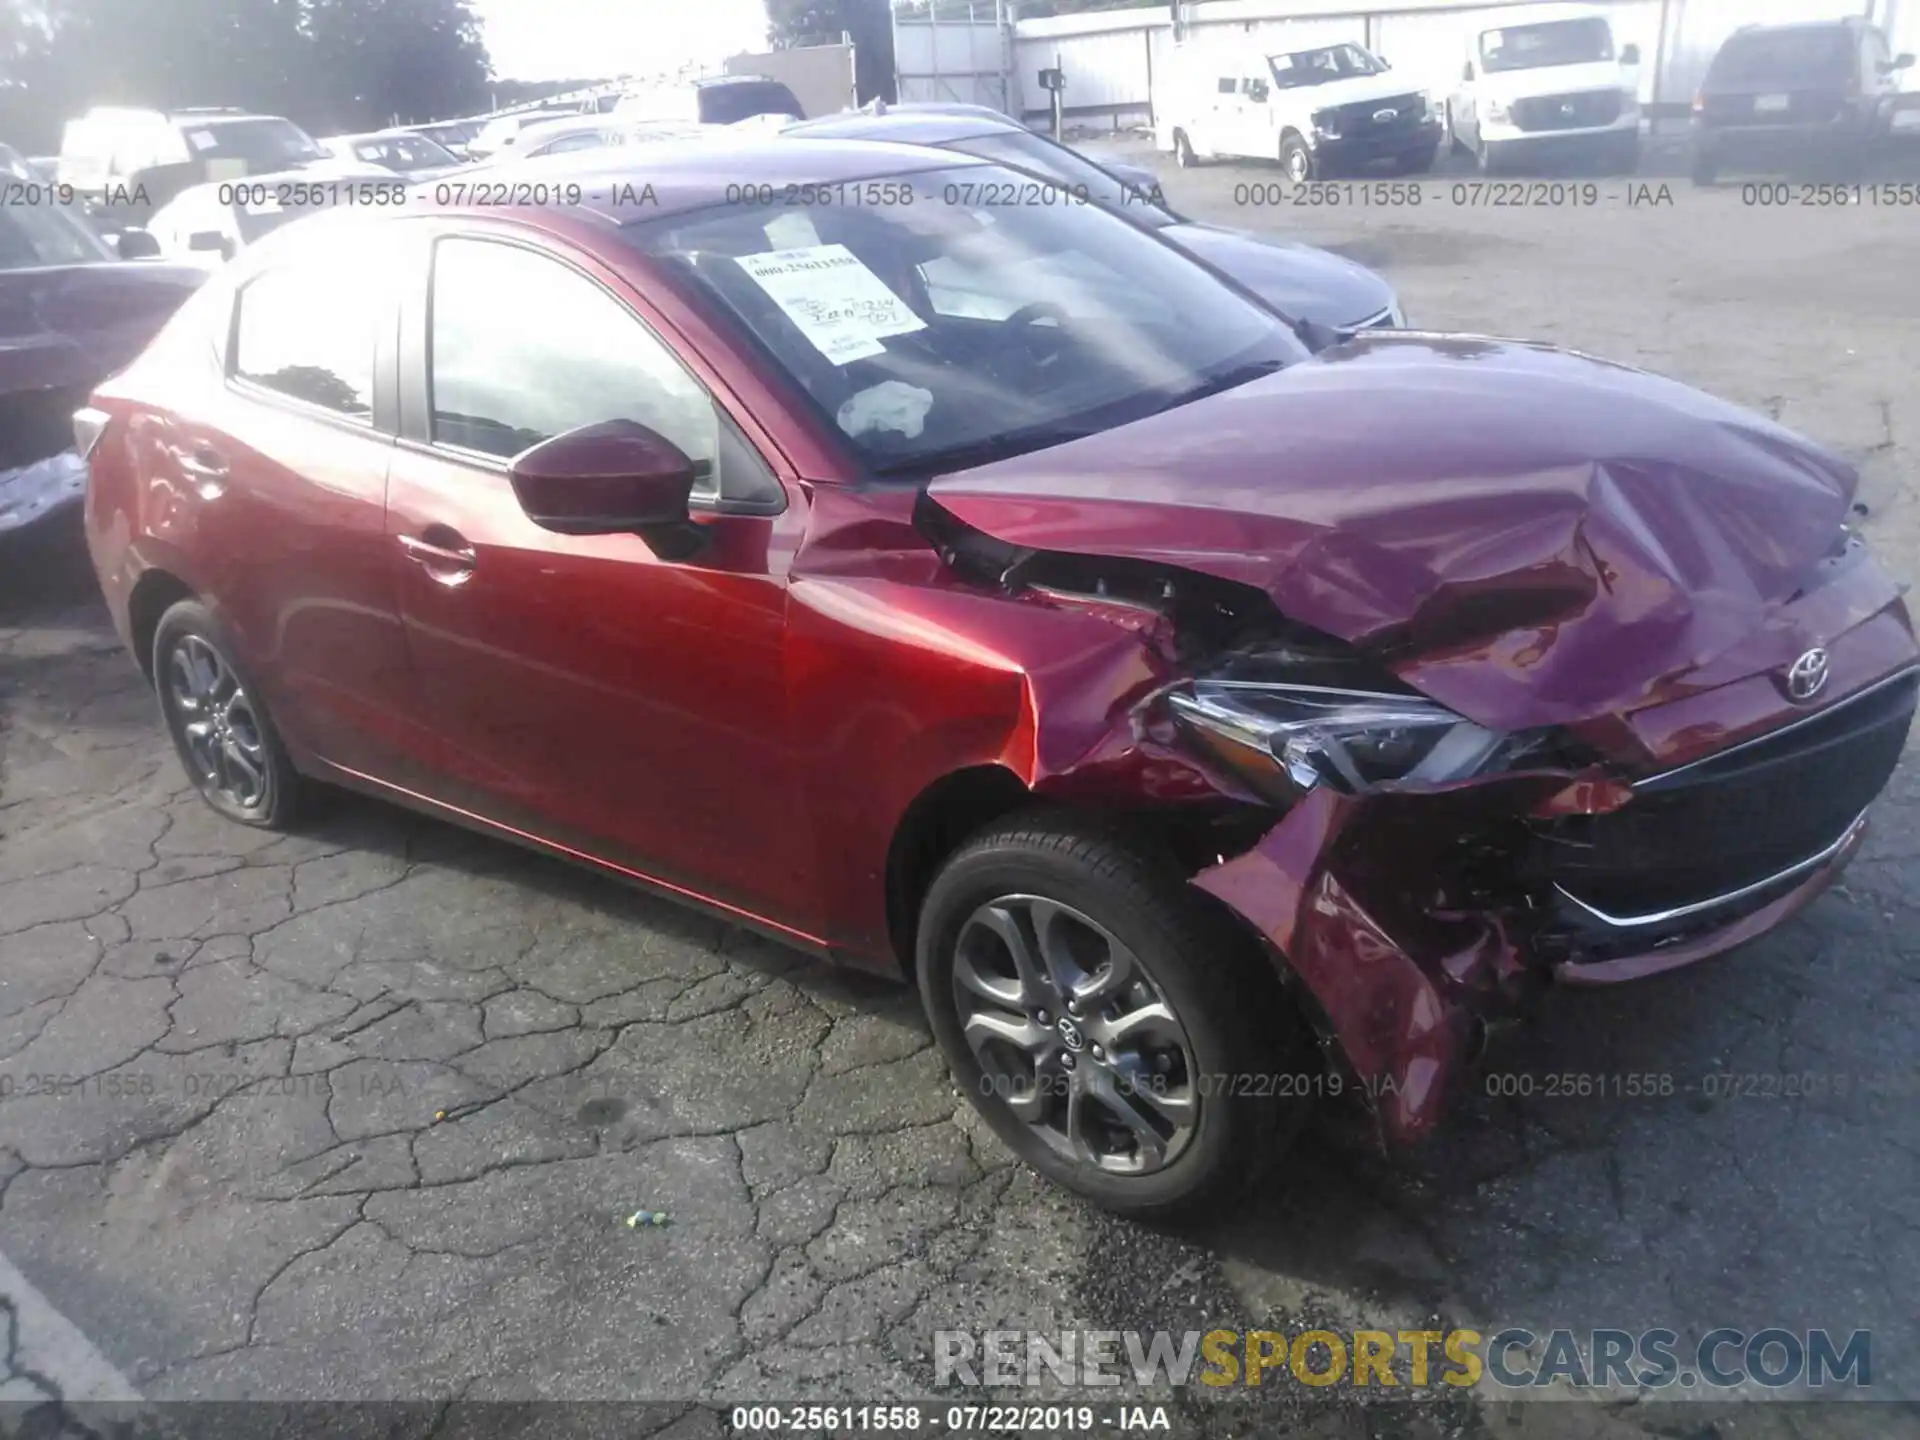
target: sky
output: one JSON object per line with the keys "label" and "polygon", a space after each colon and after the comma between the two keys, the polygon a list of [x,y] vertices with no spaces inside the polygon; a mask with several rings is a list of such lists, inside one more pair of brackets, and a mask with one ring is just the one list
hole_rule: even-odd
{"label": "sky", "polygon": [[766,22],[763,0],[475,0],[497,76],[502,79],[531,80],[609,76],[625,73],[643,76],[676,69],[688,60],[714,62],[736,53],[764,49]]}

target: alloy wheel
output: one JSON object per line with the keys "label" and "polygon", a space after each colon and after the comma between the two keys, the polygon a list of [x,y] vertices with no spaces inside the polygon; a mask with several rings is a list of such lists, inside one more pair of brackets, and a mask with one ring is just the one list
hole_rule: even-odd
{"label": "alloy wheel", "polygon": [[202,636],[189,634],[181,639],[169,656],[166,679],[169,717],[178,732],[193,780],[200,788],[240,811],[263,809],[271,801],[272,781],[269,753],[254,704],[232,668],[216,648]]}
{"label": "alloy wheel", "polygon": [[1186,1030],[1162,991],[1131,949],[1086,915],[1065,903],[1016,893],[983,904],[964,922],[956,941],[952,984],[962,1032],[982,1071],[983,1092],[999,1096],[1015,1116],[1056,1152],[1111,1174],[1146,1175],[1172,1164],[1192,1139],[1200,1118],[1203,1090]]}

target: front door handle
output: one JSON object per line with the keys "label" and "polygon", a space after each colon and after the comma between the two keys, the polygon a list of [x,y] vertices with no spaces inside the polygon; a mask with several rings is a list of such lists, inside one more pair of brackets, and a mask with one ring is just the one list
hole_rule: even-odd
{"label": "front door handle", "polygon": [[398,542],[409,558],[420,564],[434,580],[447,585],[457,585],[469,578],[475,567],[477,558],[473,547],[457,532],[443,525],[430,525],[422,536],[398,535]]}

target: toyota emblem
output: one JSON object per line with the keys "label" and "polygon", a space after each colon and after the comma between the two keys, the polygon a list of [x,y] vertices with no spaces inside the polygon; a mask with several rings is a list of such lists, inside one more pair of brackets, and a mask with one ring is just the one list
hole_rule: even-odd
{"label": "toyota emblem", "polygon": [[1824,688],[1830,673],[1828,653],[1822,648],[1816,647],[1805,652],[1796,659],[1786,672],[1786,689],[1790,700],[1803,703],[1812,699]]}
{"label": "toyota emblem", "polygon": [[1062,1016],[1057,1023],[1058,1033],[1069,1050],[1078,1051],[1082,1049],[1084,1044],[1084,1034],[1071,1019]]}

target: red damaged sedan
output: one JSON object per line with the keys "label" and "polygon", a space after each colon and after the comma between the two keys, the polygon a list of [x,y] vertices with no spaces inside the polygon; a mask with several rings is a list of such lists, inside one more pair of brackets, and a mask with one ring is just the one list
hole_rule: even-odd
{"label": "red damaged sedan", "polygon": [[520,209],[437,203],[296,225],[218,274],[77,420],[90,462],[89,541],[107,597],[199,792],[238,823],[286,826],[309,779],[354,787],[602,868],[816,951],[913,979],[959,1083],[1010,1147],[1052,1178],[1120,1212],[1161,1215],[1226,1198],[1288,1138],[1323,1075],[1371,1097],[1385,1139],[1429,1132],[1492,1020],[1517,1012],[1540,983],[1621,981],[1701,959],[1779,924],[1834,879],[1899,758],[1920,688],[1920,653],[1899,590],[1846,528],[1856,475],[1843,460],[1762,417],[1637,370],[1524,342],[1379,332],[1310,354],[1281,319],[1148,234],[1092,205],[1027,203],[1028,177],[942,153],[867,143],[739,138],[529,167]]}

